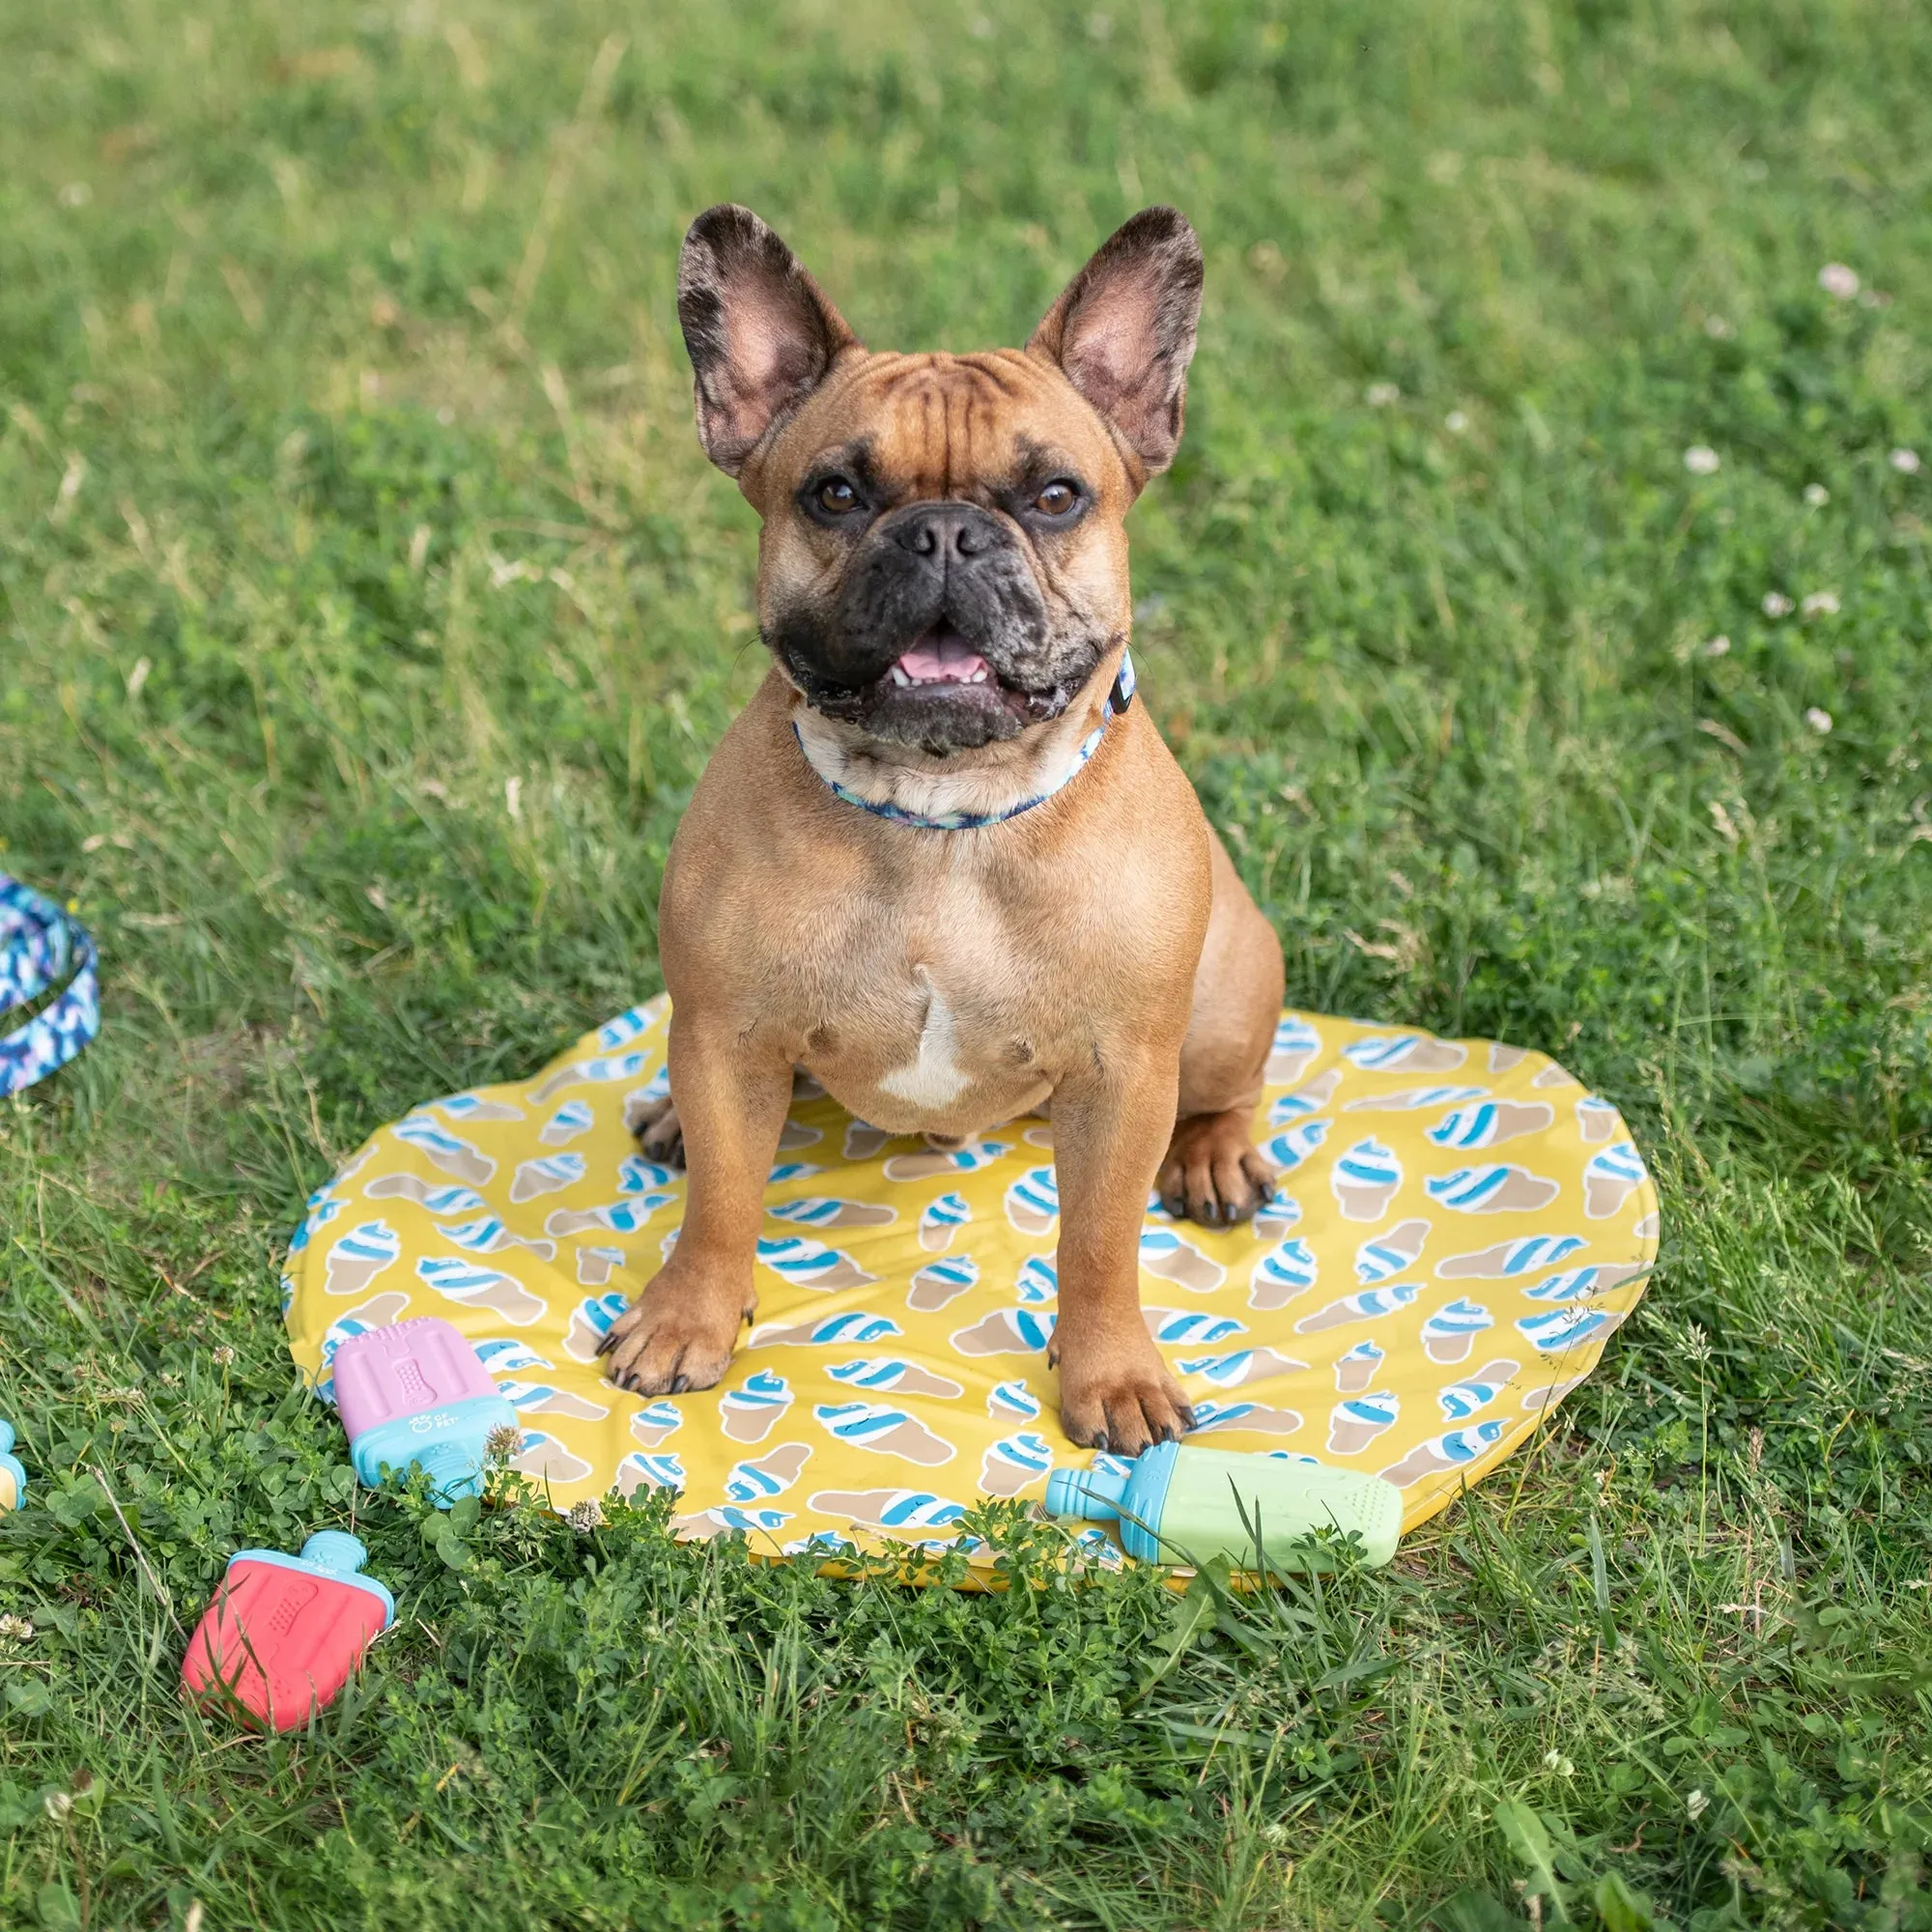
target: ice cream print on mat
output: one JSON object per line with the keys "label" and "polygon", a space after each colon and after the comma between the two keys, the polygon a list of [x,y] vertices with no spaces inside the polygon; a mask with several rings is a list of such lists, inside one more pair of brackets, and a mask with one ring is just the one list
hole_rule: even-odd
{"label": "ice cream print on mat", "polygon": [[[797,1083],[750,1262],[758,1302],[717,1386],[642,1399],[608,1382],[597,1348],[671,1252],[683,1214],[685,1175],[643,1156],[626,1121],[667,1094],[668,1005],[643,1001],[525,1079],[431,1098],[373,1137],[298,1208],[285,1269],[285,1321],[308,1384],[327,1395],[334,1350],[349,1334],[435,1314],[468,1339],[524,1425],[512,1462],[559,1509],[584,1498],[675,1491],[674,1535],[749,1537],[761,1554],[817,1561],[851,1548],[959,1546],[970,1568],[991,1560],[960,1527],[975,1498],[1038,1498],[1050,1469],[1093,1461],[1062,1435],[1051,1348],[1064,1298],[1060,1248],[1065,1229],[1050,1122],[1023,1118],[947,1150],[858,1122],[810,1083]],[[1417,1028],[1290,1012],[1278,1025],[1252,1132],[1276,1183],[1251,1222],[1208,1230],[1146,1200],[1136,1259],[1142,1321],[1192,1405],[1203,1444],[1388,1474],[1415,1524],[1522,1445],[1593,1366],[1644,1290],[1660,1233],[1656,1191],[1614,1103],[1534,1051],[1435,1037]],[[1111,1531],[1090,1523],[1076,1560],[1120,1564]]]}

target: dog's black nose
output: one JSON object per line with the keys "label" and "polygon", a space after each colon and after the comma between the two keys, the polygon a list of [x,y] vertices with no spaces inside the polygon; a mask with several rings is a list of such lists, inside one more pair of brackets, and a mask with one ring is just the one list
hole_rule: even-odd
{"label": "dog's black nose", "polygon": [[1001,526],[988,512],[969,502],[942,500],[910,504],[891,519],[890,540],[915,554],[937,559],[977,556],[999,546],[1004,541]]}

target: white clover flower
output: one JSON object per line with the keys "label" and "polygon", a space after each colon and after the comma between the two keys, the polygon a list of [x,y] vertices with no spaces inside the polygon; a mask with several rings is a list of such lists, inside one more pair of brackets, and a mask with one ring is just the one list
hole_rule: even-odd
{"label": "white clover flower", "polygon": [[1391,382],[1378,382],[1369,385],[1365,391],[1365,400],[1369,406],[1378,408],[1391,406],[1399,400],[1402,393],[1398,384]]}
{"label": "white clover flower", "polygon": [[234,1347],[224,1344],[212,1350],[211,1360],[217,1366],[224,1367],[232,1365],[237,1358],[237,1352]]}
{"label": "white clover flower", "polygon": [[13,1643],[23,1643],[31,1640],[35,1633],[35,1627],[30,1619],[16,1613],[0,1614],[0,1642]]}
{"label": "white clover flower", "polygon": [[1727,635],[1719,634],[1711,638],[1701,648],[1701,655],[1708,659],[1717,659],[1727,655],[1731,648],[1731,641]]}
{"label": "white clover flower", "polygon": [[1717,472],[1720,467],[1720,458],[1716,450],[1706,445],[1698,444],[1688,447],[1683,454],[1684,468],[1692,474],[1707,475]]}
{"label": "white clover flower", "polygon": [[566,1517],[569,1527],[581,1535],[590,1534],[602,1526],[605,1519],[601,1504],[593,1498],[585,1498],[572,1505]]}
{"label": "white clover flower", "polygon": [[1814,706],[1806,709],[1804,715],[1805,723],[1811,730],[1822,736],[1830,733],[1833,727],[1833,721],[1832,715],[1821,707]]}
{"label": "white clover flower", "polygon": [[1737,332],[1734,325],[1719,315],[1709,315],[1703,324],[1705,334],[1715,340],[1726,340],[1734,338]]}
{"label": "white clover flower", "polygon": [[1889,461],[1893,469],[1904,474],[1917,474],[1920,468],[1920,459],[1915,450],[1899,446],[1889,452]]}
{"label": "white clover flower", "polygon": [[1838,300],[1850,300],[1858,295],[1861,285],[1860,278],[1854,270],[1841,263],[1828,263],[1818,270],[1818,287]]}
{"label": "white clover flower", "polygon": [[1826,590],[1809,593],[1804,597],[1801,608],[1802,614],[1806,618],[1822,615],[1835,615],[1839,610],[1839,601],[1835,592]]}
{"label": "white clover flower", "polygon": [[1775,590],[1766,593],[1762,600],[1761,609],[1767,616],[1776,619],[1789,615],[1795,608],[1791,599],[1783,593]]}
{"label": "white clover flower", "polygon": [[1456,409],[1449,412],[1444,419],[1444,426],[1452,435],[1461,436],[1466,433],[1469,427],[1469,417],[1462,409]]}
{"label": "white clover flower", "polygon": [[1814,482],[1806,485],[1803,493],[1803,498],[1806,505],[1814,508],[1823,506],[1830,501],[1830,492],[1822,485]]}

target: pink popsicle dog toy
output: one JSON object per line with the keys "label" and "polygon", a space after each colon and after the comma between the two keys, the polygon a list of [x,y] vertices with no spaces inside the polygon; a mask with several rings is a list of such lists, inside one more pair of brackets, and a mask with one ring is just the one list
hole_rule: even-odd
{"label": "pink popsicle dog toy", "polygon": [[446,1321],[431,1316],[364,1331],[344,1342],[333,1358],[334,1393],[359,1480],[377,1487],[384,1466],[400,1471],[418,1464],[431,1476],[440,1507],[481,1491],[489,1437],[497,1428],[518,1428],[515,1406],[501,1394],[469,1343]]}

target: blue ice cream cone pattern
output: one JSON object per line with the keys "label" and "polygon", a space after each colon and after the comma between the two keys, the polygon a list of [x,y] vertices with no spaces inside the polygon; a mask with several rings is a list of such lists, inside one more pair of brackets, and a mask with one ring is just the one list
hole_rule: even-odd
{"label": "blue ice cream cone pattern", "polygon": [[1156,1343],[1163,1346],[1206,1346],[1246,1332],[1247,1324],[1233,1318],[1197,1312],[1143,1307],[1143,1316]]}
{"label": "blue ice cream cone pattern", "polygon": [[328,1246],[323,1289],[329,1295],[358,1294],[398,1260],[402,1248],[397,1231],[384,1220],[373,1220],[351,1227]]}
{"label": "blue ice cream cone pattern", "polygon": [[1547,1102],[1520,1103],[1487,1099],[1454,1108],[1428,1130],[1428,1140],[1439,1147],[1463,1150],[1488,1148],[1509,1140],[1546,1131],[1554,1120],[1554,1109]]}
{"label": "blue ice cream cone pattern", "polygon": [[980,1272],[977,1264],[970,1255],[959,1255],[927,1264],[913,1274],[906,1305],[919,1312],[933,1312],[969,1291],[978,1283]]}
{"label": "blue ice cream cone pattern", "polygon": [[1270,1127],[1285,1127],[1320,1112],[1331,1101],[1341,1083],[1341,1074],[1338,1068],[1330,1067],[1316,1079],[1277,1099],[1270,1105],[1267,1117]]}
{"label": "blue ice cream cone pattern", "polygon": [[1266,1079],[1270,1086],[1292,1086],[1298,1082],[1323,1050],[1321,1035],[1309,1021],[1299,1015],[1288,1014],[1277,1025],[1266,1068]]}
{"label": "blue ice cream cone pattern", "polygon": [[1258,1151],[1264,1160],[1281,1174],[1287,1174],[1299,1167],[1317,1151],[1327,1138],[1331,1123],[1324,1119],[1303,1121],[1270,1136],[1260,1144]]}
{"label": "blue ice cream cone pattern", "polygon": [[[596,1350],[674,1250],[684,1214],[686,1176],[641,1152],[631,1127],[668,1096],[666,1005],[646,1000],[528,1079],[443,1095],[379,1132],[302,1206],[285,1267],[286,1321],[305,1378],[327,1396],[334,1351],[353,1334],[435,1313],[458,1327],[523,1428],[513,1463],[559,1508],[589,1495],[680,1491],[669,1523],[678,1537],[747,1535],[763,1553],[817,1560],[859,1547],[958,1548],[974,1568],[986,1561],[960,1523],[977,1495],[1037,1496],[1048,1463],[1085,1464],[1061,1432],[1054,1343],[1063,1220],[1050,1122],[1020,1119],[952,1150],[854,1121],[810,1082],[798,1082],[769,1174],[753,1278],[758,1304],[716,1387],[641,1400],[611,1384]],[[1542,1427],[1640,1296],[1659,1233],[1656,1195],[1615,1109],[1537,1053],[1306,1014],[1284,1014],[1254,1120],[1255,1147],[1277,1179],[1251,1223],[1208,1229],[1147,1200],[1138,1257],[1142,1321],[1214,1449],[1396,1472],[1410,1524],[1444,1505]],[[1091,1522],[1067,1546],[1068,1563],[1119,1564],[1114,1531]]]}
{"label": "blue ice cream cone pattern", "polygon": [[1400,1397],[1391,1391],[1374,1391],[1336,1404],[1331,1410],[1326,1448],[1331,1455],[1350,1456],[1360,1454],[1394,1426],[1400,1415]]}
{"label": "blue ice cream cone pattern", "polygon": [[1407,1219],[1386,1233],[1364,1240],[1356,1250],[1354,1266],[1357,1280],[1364,1285],[1372,1285],[1407,1271],[1414,1265],[1421,1254],[1432,1225],[1428,1220]]}
{"label": "blue ice cream cone pattern", "polygon": [[1014,1433],[990,1446],[982,1459],[980,1483],[981,1492],[990,1496],[1005,1497],[1015,1495],[1037,1483],[1042,1484],[1053,1466],[1054,1451],[1042,1435],[1031,1430]]}
{"label": "blue ice cream cone pattern", "polygon": [[1539,1352],[1546,1354],[1563,1354],[1590,1341],[1601,1342],[1622,1318],[1622,1314],[1575,1304],[1542,1314],[1519,1318],[1515,1325]]}
{"label": "blue ice cream cone pattern", "polygon": [[1372,1340],[1365,1338],[1348,1349],[1337,1360],[1335,1366],[1335,1386],[1342,1394],[1357,1394],[1371,1386],[1385,1357],[1385,1351]]}
{"label": "blue ice cream cone pattern", "polygon": [[574,1099],[562,1103],[553,1114],[540,1132],[539,1139],[544,1145],[553,1147],[561,1146],[588,1131],[595,1124],[595,1114],[586,1101]]}
{"label": "blue ice cream cone pattern", "polygon": [[1292,1230],[1302,1219],[1302,1208],[1294,1196],[1276,1187],[1257,1211],[1253,1223],[1254,1232],[1259,1238],[1273,1241]]}
{"label": "blue ice cream cone pattern", "polygon": [[797,1285],[827,1293],[867,1285],[878,1278],[860,1267],[851,1256],[816,1240],[800,1236],[757,1240],[756,1260]]}
{"label": "blue ice cream cone pattern", "polygon": [[1369,1138],[1356,1142],[1337,1158],[1330,1180],[1341,1213],[1353,1222],[1375,1221],[1382,1218],[1403,1182],[1404,1171],[1399,1157],[1378,1139]]}
{"label": "blue ice cream cone pattern", "polygon": [[1041,1415],[1042,1409],[1040,1400],[1030,1392],[1025,1377],[998,1382],[987,1397],[988,1413],[998,1417],[1016,1417],[1028,1419]]}
{"label": "blue ice cream cone pattern", "polygon": [[1227,1276],[1225,1267],[1204,1252],[1194,1239],[1181,1236],[1169,1227],[1147,1227],[1140,1237],[1139,1265],[1144,1273],[1200,1293],[1213,1293]]}
{"label": "blue ice cream cone pattern", "polygon": [[955,1233],[971,1220],[971,1210],[964,1198],[955,1192],[947,1192],[929,1203],[920,1215],[919,1237],[922,1248],[929,1252],[943,1252],[951,1246]]}
{"label": "blue ice cream cone pattern", "polygon": [[1540,1234],[1498,1243],[1475,1252],[1450,1256],[1438,1263],[1434,1272],[1441,1279],[1486,1279],[1506,1280],[1552,1265],[1590,1246],[1586,1236]]}
{"label": "blue ice cream cone pattern", "polygon": [[1314,1334],[1329,1329],[1385,1318],[1412,1304],[1422,1293],[1418,1285],[1392,1283],[1340,1297],[1315,1313],[1301,1319],[1293,1325],[1297,1334]]}
{"label": "blue ice cream cone pattern", "polygon": [[1380,1073],[1399,1071],[1408,1074],[1446,1072],[1463,1065],[1467,1057],[1467,1048],[1461,1043],[1443,1040],[1422,1033],[1372,1035],[1342,1047],[1343,1054],[1356,1068]]}
{"label": "blue ice cream cone pattern", "polygon": [[1430,1177],[1424,1184],[1431,1198],[1446,1208],[1466,1214],[1537,1211],[1549,1206],[1560,1192],[1560,1183],[1514,1164],[1501,1163],[1459,1168],[1447,1174]]}
{"label": "blue ice cream cone pattern", "polygon": [[1319,1258],[1305,1239],[1289,1236],[1259,1256],[1250,1276],[1248,1305],[1255,1309],[1270,1311],[1284,1307],[1290,1301],[1316,1286],[1319,1276]]}
{"label": "blue ice cream cone pattern", "polygon": [[1647,1182],[1647,1173],[1634,1144],[1623,1140],[1593,1156],[1584,1172],[1585,1215],[1592,1220],[1602,1220],[1618,1212],[1635,1190]]}
{"label": "blue ice cream cone pattern", "polygon": [[1463,1379],[1443,1386],[1437,1393],[1437,1403],[1444,1419],[1452,1423],[1463,1421],[1494,1403],[1507,1386],[1520,1366],[1514,1359],[1489,1362]]}
{"label": "blue ice cream cone pattern", "polygon": [[891,1226],[897,1218],[896,1210],[891,1206],[835,1197],[810,1196],[796,1201],[776,1204],[767,1209],[773,1217],[793,1225],[824,1230],[851,1227]]}
{"label": "blue ice cream cone pattern", "polygon": [[816,1421],[838,1440],[873,1454],[886,1455],[931,1467],[952,1461],[956,1451],[916,1416],[893,1405],[854,1402],[820,1405],[813,1411]]}
{"label": "blue ice cream cone pattern", "polygon": [[1041,1236],[1053,1230],[1059,1218],[1059,1197],[1053,1169],[1049,1166],[1033,1168],[1009,1186],[1005,1199],[1006,1213],[1012,1226],[1025,1235]]}
{"label": "blue ice cream cone pattern", "polygon": [[1487,1307],[1463,1296],[1435,1311],[1423,1323],[1421,1331],[1425,1353],[1432,1362],[1451,1364],[1467,1359],[1476,1336],[1494,1325],[1494,1317]]}
{"label": "blue ice cream cone pattern", "polygon": [[1031,1256],[1023,1263],[1015,1281],[1016,1297],[1024,1304],[1038,1305],[1056,1300],[1059,1293],[1057,1267],[1052,1260],[1043,1256]]}
{"label": "blue ice cream cone pattern", "polygon": [[482,1214],[489,1210],[489,1200],[474,1188],[458,1184],[433,1184],[416,1174],[397,1173],[383,1176],[369,1181],[360,1190],[370,1200],[395,1199],[412,1201],[435,1216]]}
{"label": "blue ice cream cone pattern", "polygon": [[519,1121],[526,1117],[522,1108],[495,1097],[475,1093],[463,1093],[441,1097],[426,1104],[429,1110],[440,1112],[452,1121]]}
{"label": "blue ice cream cone pattern", "polygon": [[1404,1489],[1429,1476],[1468,1469],[1486,1451],[1498,1443],[1512,1425],[1506,1420],[1499,1419],[1464,1426],[1430,1438],[1398,1462],[1380,1470],[1384,1479]]}
{"label": "blue ice cream cone pattern", "polygon": [[722,1397],[719,1404],[724,1435],[737,1442],[754,1443],[764,1440],[794,1400],[787,1378],[768,1369],[756,1369],[740,1386]]}

